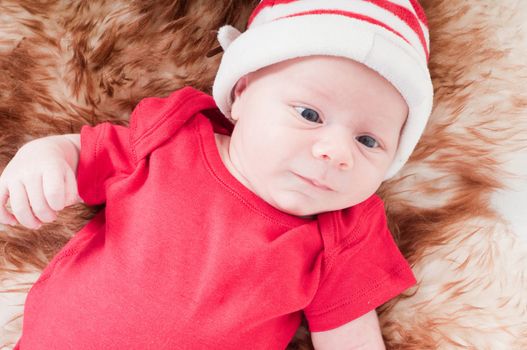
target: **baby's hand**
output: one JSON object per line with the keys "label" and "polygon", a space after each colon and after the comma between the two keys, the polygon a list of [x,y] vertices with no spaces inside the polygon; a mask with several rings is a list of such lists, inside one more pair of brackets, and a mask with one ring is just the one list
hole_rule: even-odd
{"label": "baby's hand", "polygon": [[[52,136],[32,141],[21,147],[14,157],[8,164],[0,176],[0,223],[14,225],[18,223],[29,228],[35,229],[40,227],[42,223],[47,223],[55,220],[58,212],[66,206],[81,202],[78,194],[75,174],[78,161],[79,146],[80,142],[78,135],[62,135],[60,136]],[[9,200],[11,212],[6,208]]]}

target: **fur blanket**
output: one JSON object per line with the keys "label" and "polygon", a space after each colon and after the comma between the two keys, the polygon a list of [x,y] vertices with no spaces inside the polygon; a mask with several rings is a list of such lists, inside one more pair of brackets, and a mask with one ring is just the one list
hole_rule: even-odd
{"label": "fur blanket", "polygon": [[[436,95],[434,112],[425,134],[411,160],[399,176],[382,187],[378,193],[385,199],[392,230],[416,274],[418,286],[379,309],[384,336],[389,349],[527,349],[527,137],[527,68],[524,63],[527,52],[527,2],[520,0],[423,0],[431,31],[431,67]],[[219,56],[208,58],[206,53],[216,46],[215,30],[227,22],[242,29],[256,0],[174,0],[114,1],[0,0],[0,171],[21,145],[31,139],[51,134],[78,132],[82,125],[110,121],[126,124],[130,111],[141,98],[154,95],[163,96],[184,85],[191,85],[209,93]],[[22,307],[27,290],[45,265],[64,244],[98,209],[77,205],[62,212],[57,222],[45,225],[37,231],[0,226],[0,349],[10,349],[20,333]],[[311,349],[308,333],[301,327],[290,349]]]}

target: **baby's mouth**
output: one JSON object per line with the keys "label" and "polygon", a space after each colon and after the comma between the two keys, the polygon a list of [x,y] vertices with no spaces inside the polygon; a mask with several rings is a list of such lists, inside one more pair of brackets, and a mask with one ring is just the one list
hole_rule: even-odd
{"label": "baby's mouth", "polygon": [[321,190],[328,191],[333,191],[335,190],[324,183],[319,180],[306,177],[303,176],[296,173],[292,173],[304,182],[312,186]]}

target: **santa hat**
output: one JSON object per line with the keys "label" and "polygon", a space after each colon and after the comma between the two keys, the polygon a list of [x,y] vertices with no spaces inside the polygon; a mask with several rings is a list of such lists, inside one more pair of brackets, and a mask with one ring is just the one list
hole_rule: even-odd
{"label": "santa hat", "polygon": [[428,68],[429,42],[427,23],[424,11],[416,0],[262,0],[250,17],[247,29],[243,34],[231,26],[220,27],[218,38],[224,52],[213,87],[213,96],[219,108],[225,115],[229,116],[232,103],[232,90],[239,79],[250,72],[289,59],[314,55],[326,55],[344,57],[360,62],[377,72],[394,85],[409,106],[409,114],[402,131],[396,156],[386,176],[390,178],[404,165],[421,136],[431,112],[433,97],[433,89]]}

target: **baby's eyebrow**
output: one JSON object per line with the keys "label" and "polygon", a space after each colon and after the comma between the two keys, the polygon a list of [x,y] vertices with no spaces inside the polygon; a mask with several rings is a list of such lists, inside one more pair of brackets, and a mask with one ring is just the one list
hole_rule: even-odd
{"label": "baby's eyebrow", "polygon": [[313,83],[314,82],[302,82],[302,83],[298,85],[300,86],[306,90],[306,91],[314,96],[323,98],[326,100],[332,100],[334,96],[325,89],[317,82]]}

